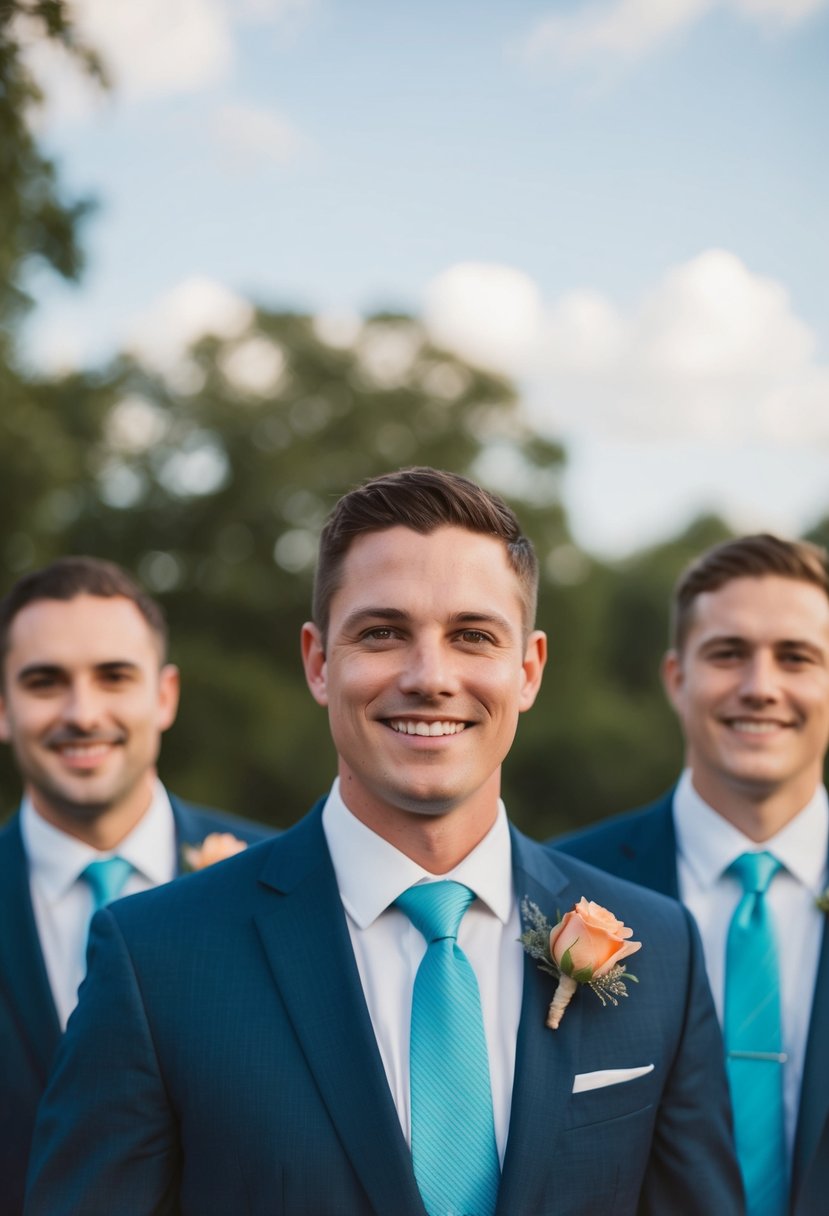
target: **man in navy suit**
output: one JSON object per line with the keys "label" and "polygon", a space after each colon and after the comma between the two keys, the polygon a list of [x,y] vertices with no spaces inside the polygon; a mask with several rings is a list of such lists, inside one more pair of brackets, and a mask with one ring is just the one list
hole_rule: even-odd
{"label": "man in navy suit", "polygon": [[0,603],[0,738],[11,744],[25,785],[22,806],[0,834],[0,1216],[21,1216],[26,1168],[37,1106],[63,1026],[72,1010],[83,974],[88,923],[96,900],[88,877],[103,865],[124,892],[145,890],[178,874],[182,846],[196,846],[210,833],[232,831],[246,839],[263,837],[265,830],[220,814],[191,807],[168,795],[157,780],[155,767],[161,733],[174,721],[178,698],[178,670],[165,661],[166,627],[159,607],[118,567],[86,557],[66,558],[22,578]]}
{"label": "man in navy suit", "polygon": [[[800,1216],[818,1216],[826,1211],[829,1182],[829,942],[825,913],[815,901],[826,888],[829,817],[822,765],[829,740],[829,558],[820,547],[761,534],[726,542],[702,554],[680,577],[673,600],[672,647],[664,659],[663,680],[686,739],[686,767],[676,787],[652,804],[555,843],[556,847],[629,880],[683,900],[699,922],[713,994],[722,1020],[727,1006],[727,945],[730,921],[741,895],[733,867],[740,855],[767,852],[780,863],[764,897],[776,939],[783,1055],[781,1064],[758,1063],[757,1068],[780,1067],[783,1114],[781,1129],[790,1180],[788,1209],[784,1192],[779,1208]],[[767,1159],[773,1150],[766,1138],[758,1153]]]}
{"label": "man in navy suit", "polygon": [[[499,794],[501,769],[521,714],[536,698],[546,654],[544,635],[535,630],[536,558],[507,505],[462,476],[414,468],[374,479],[340,500],[322,532],[312,621],[302,631],[302,657],[311,694],[327,710],[339,771],[328,796],[291,830],[207,872],[106,908],[93,921],[89,971],[38,1119],[26,1211],[32,1216],[294,1214],[307,1216],[596,1216],[739,1214],[743,1211],[739,1175],[730,1145],[721,1043],[693,923],[682,907],[530,842],[509,825]],[[552,921],[584,896],[624,921],[642,942],[629,995],[605,1006],[586,988],[577,991],[555,1032],[544,1023],[557,981],[522,952],[520,907],[527,899]],[[425,905],[464,903],[451,927],[426,924]],[[603,914],[619,942],[622,928]]]}

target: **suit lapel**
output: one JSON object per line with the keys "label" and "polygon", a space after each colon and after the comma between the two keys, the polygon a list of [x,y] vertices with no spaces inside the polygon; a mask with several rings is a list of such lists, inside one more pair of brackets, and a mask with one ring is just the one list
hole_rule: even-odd
{"label": "suit lapel", "polygon": [[397,1216],[425,1216],[406,1145],[373,1032],[322,827],[320,805],[284,839],[280,849],[270,851],[260,880],[263,887],[256,920],[269,964],[306,1059],[342,1143],[377,1213],[395,1212]]}
{"label": "suit lapel", "polygon": [[646,813],[639,816],[628,837],[622,844],[620,850],[624,865],[615,871],[622,877],[675,899],[680,899],[679,892],[676,853],[676,838],[672,807],[673,795],[672,790]]}
{"label": "suit lapel", "polygon": [[204,826],[200,821],[199,814],[172,794],[168,794],[174,818],[176,842],[176,875],[180,875],[182,871],[182,846],[187,845],[197,846],[201,844],[206,834]]}
{"label": "suit lapel", "polygon": [[795,1196],[817,1148],[822,1132],[827,1129],[829,1118],[829,1037],[826,1032],[829,1020],[829,918],[824,917],[822,936],[801,1085],[801,1091],[793,1161],[792,1191]]}
{"label": "suit lapel", "polygon": [[7,998],[18,1025],[21,1039],[29,1045],[43,1084],[45,1085],[54,1052],[60,1038],[60,1026],[43,958],[33,912],[29,887],[28,867],[19,826],[19,816],[15,816],[10,823],[0,834],[0,895],[3,911],[3,931],[0,935],[0,985],[7,986]]}
{"label": "suit lapel", "polygon": [[[546,1013],[555,990],[555,981],[527,955],[525,959],[522,1007],[516,1051],[515,1073],[507,1144],[496,1216],[543,1209],[558,1186],[550,1145],[555,1143],[575,1073],[580,1044],[582,1020],[573,1005],[555,1033],[545,1026]],[[576,897],[549,852],[512,829],[513,867],[516,896],[534,901],[552,923],[560,910],[563,914]]]}

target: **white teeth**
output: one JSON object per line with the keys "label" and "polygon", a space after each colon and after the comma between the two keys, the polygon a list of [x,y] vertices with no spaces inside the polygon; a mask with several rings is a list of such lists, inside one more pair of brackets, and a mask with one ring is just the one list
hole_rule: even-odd
{"label": "white teeth", "polygon": [[781,723],[771,721],[733,720],[731,724],[734,728],[742,731],[746,733],[754,733],[758,734],[775,732],[781,728]]}
{"label": "white teeth", "polygon": [[66,756],[72,758],[77,758],[82,757],[87,758],[105,755],[109,750],[109,744],[97,744],[95,745],[65,745],[59,749]]}
{"label": "white teeth", "polygon": [[437,736],[452,735],[459,733],[465,729],[465,723],[453,721],[437,722],[428,722],[417,720],[391,720],[390,724],[393,730],[411,735],[428,736]]}

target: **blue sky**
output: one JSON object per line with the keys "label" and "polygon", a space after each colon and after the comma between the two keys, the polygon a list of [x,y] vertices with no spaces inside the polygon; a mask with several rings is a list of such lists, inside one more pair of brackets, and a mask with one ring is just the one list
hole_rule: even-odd
{"label": "blue sky", "polygon": [[826,152],[829,105],[829,0],[621,0],[389,4],[356,0],[75,0],[79,24],[109,60],[117,88],[108,100],[94,99],[42,45],[30,52],[51,98],[40,127],[71,188],[96,194],[101,206],[87,229],[90,268],[79,290],[38,278],[29,341],[32,359],[47,366],[97,361],[125,342],[152,346],[153,318],[192,334],[186,306],[199,282],[270,306],[346,315],[392,306],[422,314],[437,338],[516,377],[533,424],[565,442],[570,457],[564,491],[576,538],[597,553],[619,554],[668,534],[702,508],[720,509],[739,527],[800,531],[829,509],[829,170]]}

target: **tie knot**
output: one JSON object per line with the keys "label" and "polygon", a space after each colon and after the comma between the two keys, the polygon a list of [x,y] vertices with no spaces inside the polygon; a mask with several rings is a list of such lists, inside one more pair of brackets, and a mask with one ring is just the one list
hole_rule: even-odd
{"label": "tie knot", "polygon": [[744,893],[751,893],[761,895],[765,893],[773,877],[781,867],[781,862],[767,851],[743,853],[728,867],[728,872],[733,874],[741,881]]}
{"label": "tie knot", "polygon": [[441,881],[417,885],[409,888],[398,897],[395,902],[429,943],[446,938],[455,938],[464,913],[475,898],[474,892],[462,884],[452,881]]}
{"label": "tie knot", "polygon": [[89,863],[80,876],[87,882],[91,889],[96,910],[116,899],[121,893],[128,877],[134,868],[129,862],[118,856],[99,860]]}

